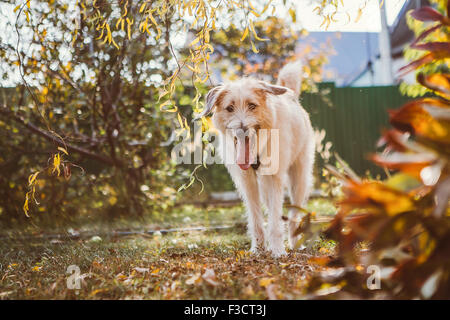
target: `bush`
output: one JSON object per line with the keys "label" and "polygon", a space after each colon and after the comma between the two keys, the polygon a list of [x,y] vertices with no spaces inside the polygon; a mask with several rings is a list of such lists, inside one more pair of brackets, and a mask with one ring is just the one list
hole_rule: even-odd
{"label": "bush", "polygon": [[[434,73],[427,75],[419,73],[417,79],[420,84],[433,92],[434,96],[409,102],[399,109],[390,112],[390,122],[393,128],[385,132],[379,144],[386,146],[386,152],[372,157],[373,161],[384,168],[397,171],[390,179],[382,182],[360,179],[350,172],[342,174],[331,168],[341,178],[344,193],[338,214],[324,234],[338,243],[338,254],[333,258],[321,260],[324,266],[332,268],[312,278],[308,286],[308,292],[314,296],[339,297],[390,298],[413,299],[441,299],[450,297],[450,209],[449,205],[450,187],[450,73]],[[411,17],[423,21],[439,22],[425,31],[414,41],[410,47],[427,52],[422,56],[400,70],[406,72],[421,68],[437,60],[447,63],[450,56],[450,34],[448,30],[450,23],[450,5],[447,5],[446,16],[427,6],[413,11]],[[372,271],[380,270],[380,290],[371,290]],[[442,34],[446,34],[446,41],[434,41],[426,37],[437,29],[442,29]]]}

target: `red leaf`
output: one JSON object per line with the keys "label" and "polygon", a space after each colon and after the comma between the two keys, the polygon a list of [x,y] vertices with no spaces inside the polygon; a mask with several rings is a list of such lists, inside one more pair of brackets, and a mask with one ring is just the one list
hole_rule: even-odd
{"label": "red leaf", "polygon": [[450,74],[434,74],[427,76],[423,75],[425,74],[420,73],[417,77],[417,81],[424,86],[434,91],[436,91],[440,94],[441,94],[447,98],[450,98]]}
{"label": "red leaf", "polygon": [[421,155],[417,154],[402,154],[404,158],[400,157],[396,158],[388,156],[374,155],[371,158],[371,160],[380,166],[385,167],[391,170],[399,170],[403,172],[420,180],[421,178],[420,174],[423,169],[433,163],[433,159],[429,159],[425,158],[421,159]]}
{"label": "red leaf", "polygon": [[442,24],[439,24],[426,30],[419,35],[414,41],[411,45],[412,46],[416,45],[418,42],[422,40],[431,33],[438,29],[442,27]]}
{"label": "red leaf", "polygon": [[429,53],[403,67],[398,70],[399,74],[400,72],[399,77],[401,77],[425,64],[433,62],[434,58],[433,53]]}
{"label": "red leaf", "polygon": [[[421,99],[412,101],[407,103],[399,109],[389,111],[390,115],[390,123],[397,129],[404,132],[409,132],[412,134],[421,136],[429,139],[447,144],[450,142],[450,125],[448,121],[440,121],[431,115],[429,110],[433,110],[433,107],[439,107],[443,104],[437,99],[433,99],[429,98],[427,99]],[[444,102],[444,109],[446,106]]]}
{"label": "red leaf", "polygon": [[443,15],[434,9],[430,7],[426,6],[415,10],[411,12],[411,16],[417,20],[422,21],[442,21],[446,18]]}
{"label": "red leaf", "polygon": [[429,43],[411,45],[412,48],[419,50],[425,50],[433,52],[438,52],[443,54],[444,55],[450,55],[450,43],[448,42],[427,42]]}
{"label": "red leaf", "polygon": [[430,43],[418,44],[412,44],[411,47],[418,50],[426,50],[431,52],[426,54],[420,58],[399,69],[400,77],[401,77],[425,64],[433,62],[435,60],[439,60],[450,57],[450,42],[428,42]]}
{"label": "red leaf", "polygon": [[405,139],[404,134],[396,130],[392,129],[384,132],[383,136],[380,138],[377,144],[377,147],[382,147],[380,146],[386,145],[386,151],[394,150],[398,151],[403,152],[407,151],[408,149],[405,144]]}
{"label": "red leaf", "polygon": [[339,204],[345,206],[347,205],[354,209],[358,207],[362,209],[364,208],[373,212],[385,212],[389,215],[393,216],[403,212],[411,211],[414,207],[414,203],[406,193],[394,189],[379,182],[373,181],[364,181],[366,182],[346,186],[343,190],[346,196]]}

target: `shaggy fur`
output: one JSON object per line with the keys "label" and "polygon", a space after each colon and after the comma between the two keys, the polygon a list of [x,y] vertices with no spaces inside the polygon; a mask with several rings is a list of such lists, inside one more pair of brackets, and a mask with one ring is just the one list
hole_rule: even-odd
{"label": "shaggy fur", "polygon": [[[299,103],[301,64],[297,62],[286,65],[280,72],[277,86],[254,79],[246,78],[213,88],[207,95],[205,108],[201,117],[214,110],[212,118],[213,123],[220,133],[220,138],[235,143],[223,143],[220,151],[222,158],[231,158],[236,161],[225,161],[226,166],[247,208],[248,220],[248,229],[252,242],[250,251],[255,252],[262,249],[267,249],[276,257],[285,254],[282,212],[284,189],[287,187],[292,205],[303,206],[309,195],[312,182],[312,173],[314,158],[314,134],[308,115]],[[261,129],[278,129],[278,138],[275,145],[256,139],[258,145],[255,149],[253,139],[251,143],[257,153],[248,154],[248,147],[242,139],[237,139],[239,130],[254,130],[257,137]],[[296,209],[289,209],[289,245],[293,249],[297,239],[293,236],[297,225],[295,219]],[[255,165],[259,158],[261,163],[276,162],[276,170],[268,174],[264,172],[264,167],[249,167],[248,161]],[[266,206],[268,217],[267,231],[264,232],[262,203]],[[262,156],[264,150],[268,156]]]}

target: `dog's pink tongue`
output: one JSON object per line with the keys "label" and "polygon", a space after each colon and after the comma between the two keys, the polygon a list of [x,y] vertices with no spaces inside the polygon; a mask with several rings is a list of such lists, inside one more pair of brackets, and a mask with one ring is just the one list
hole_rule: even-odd
{"label": "dog's pink tongue", "polygon": [[248,137],[245,137],[245,142],[239,141],[243,139],[238,139],[237,148],[237,160],[236,158],[237,163],[242,170],[246,170],[250,168],[251,164],[250,163],[249,140]]}

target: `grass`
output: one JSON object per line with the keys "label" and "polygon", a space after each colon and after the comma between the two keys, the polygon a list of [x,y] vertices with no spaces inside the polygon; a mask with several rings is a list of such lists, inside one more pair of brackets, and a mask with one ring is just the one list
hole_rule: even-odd
{"label": "grass", "polygon": [[[62,241],[33,238],[18,241],[11,236],[0,242],[0,299],[263,299],[270,298],[293,299],[302,298],[305,281],[319,267],[313,263],[314,256],[331,254],[334,245],[326,241],[318,241],[313,249],[291,252],[281,259],[274,259],[267,255],[253,256],[247,251],[250,244],[245,229],[245,219],[242,207],[226,209],[185,207],[176,210],[164,217],[154,219],[153,226],[165,227],[179,227],[233,224],[235,228],[218,231],[196,232],[177,232],[164,235],[158,234],[116,238],[110,237]],[[66,271],[71,264],[80,268],[80,290],[70,289],[66,285],[70,274]],[[325,204],[309,203],[321,209]],[[135,222],[130,222],[129,229]]]}

